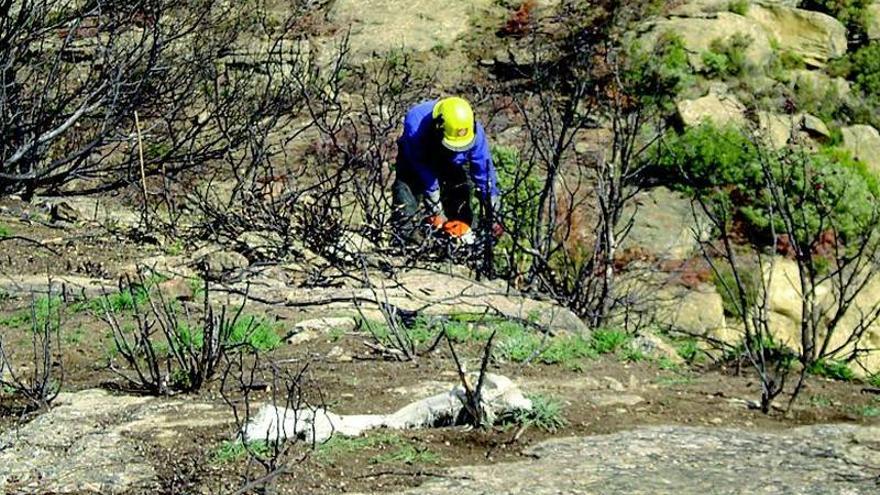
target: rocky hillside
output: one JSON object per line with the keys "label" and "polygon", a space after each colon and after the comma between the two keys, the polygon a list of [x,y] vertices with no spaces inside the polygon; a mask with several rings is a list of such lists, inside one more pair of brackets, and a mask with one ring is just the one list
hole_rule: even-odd
{"label": "rocky hillside", "polygon": [[[0,94],[0,453],[0,492],[20,494],[265,493],[876,493],[880,482],[880,72],[880,3],[873,0],[701,0],[655,1],[490,0],[437,2],[389,0],[274,1],[164,0],[109,5],[51,0],[14,6],[0,29],[4,90]],[[394,233],[390,196],[401,120],[412,104],[452,93],[468,97],[491,142],[502,198],[496,218],[506,233],[466,245],[425,229],[424,242],[403,243]]]}

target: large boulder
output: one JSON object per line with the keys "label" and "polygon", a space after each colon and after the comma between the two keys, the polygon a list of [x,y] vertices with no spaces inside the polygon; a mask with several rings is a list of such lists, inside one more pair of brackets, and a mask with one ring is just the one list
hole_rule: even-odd
{"label": "large boulder", "polygon": [[657,320],[663,325],[690,335],[700,336],[727,342],[731,337],[725,317],[722,298],[712,285],[704,284],[693,290],[688,290],[682,287],[671,287],[659,290],[654,295],[657,307]]}
{"label": "large boulder", "polygon": [[[798,268],[794,261],[783,258],[776,258],[765,274],[769,315],[771,330],[778,342],[797,350],[802,348],[800,329],[803,296],[800,286]],[[874,276],[858,294],[829,339],[830,344],[829,349],[841,348],[838,357],[844,358],[855,346],[847,341],[858,332],[862,324],[862,316],[871,314],[880,304],[880,277]],[[852,368],[855,373],[862,375],[880,372],[880,323],[872,322],[857,344],[862,349],[872,350],[860,355]],[[838,304],[835,298],[835,293],[830,284],[823,284],[816,288],[816,299],[825,316],[822,321],[827,321]],[[824,335],[820,335],[819,339],[824,339]]]}
{"label": "large boulder", "polygon": [[827,61],[844,55],[847,51],[846,29],[841,23],[831,16],[822,13],[773,4],[755,5],[749,7],[746,17],[760,25],[772,39],[776,41],[781,49],[790,51],[802,57],[807,65],[819,68],[824,67]]}
{"label": "large boulder", "polygon": [[851,152],[854,158],[867,164],[870,169],[875,173],[880,174],[880,132],[872,126],[866,125],[855,125],[842,128],[841,131],[843,138],[843,148]]}
{"label": "large boulder", "polygon": [[633,216],[633,224],[628,234],[621,243],[620,249],[636,248],[649,251],[659,258],[680,260],[689,258],[698,249],[697,237],[704,237],[704,229],[699,226],[706,225],[705,221],[697,222],[694,216],[696,210],[702,219],[699,208],[693,209],[691,200],[684,195],[661,186],[640,193],[630,202],[624,213],[624,219]]}
{"label": "large boulder", "polygon": [[702,98],[682,100],[677,103],[677,110],[679,118],[686,127],[698,126],[703,123],[708,122],[718,126],[724,126],[731,125],[743,128],[747,123],[745,115],[745,107],[733,95],[724,95],[711,92]]}
{"label": "large boulder", "polygon": [[649,46],[668,33],[677,35],[681,37],[688,52],[690,64],[697,69],[703,68],[702,54],[710,49],[712,42],[718,39],[725,40],[735,35],[744,35],[749,37],[752,41],[746,51],[747,58],[752,62],[759,65],[768,62],[773,53],[769,37],[766,30],[755,20],[729,12],[720,12],[711,17],[677,17],[661,19],[650,22],[646,27],[647,31],[643,39]]}
{"label": "large boulder", "polygon": [[758,128],[759,136],[766,143],[775,149],[779,149],[783,148],[788,144],[792,134],[793,125],[792,118],[787,115],[762,111],[758,113]]}

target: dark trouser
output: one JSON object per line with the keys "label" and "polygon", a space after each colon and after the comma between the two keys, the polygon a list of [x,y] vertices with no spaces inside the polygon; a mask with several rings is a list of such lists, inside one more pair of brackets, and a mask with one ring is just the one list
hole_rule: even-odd
{"label": "dark trouser", "polygon": [[[418,228],[429,214],[424,208],[424,195],[418,192],[422,189],[419,179],[414,173],[398,168],[392,188],[393,196],[393,204],[392,222],[396,232],[402,239],[414,239],[414,235]],[[472,184],[465,170],[450,165],[448,172],[439,178],[440,186],[440,195],[444,215],[450,220],[459,220],[473,226],[474,215],[471,200],[473,189]]]}

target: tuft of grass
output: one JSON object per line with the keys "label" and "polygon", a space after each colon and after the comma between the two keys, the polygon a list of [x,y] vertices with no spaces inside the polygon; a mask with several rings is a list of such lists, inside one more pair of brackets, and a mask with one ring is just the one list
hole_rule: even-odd
{"label": "tuft of grass", "polygon": [[389,433],[380,433],[361,437],[348,437],[340,435],[335,435],[322,444],[318,445],[316,451],[316,457],[319,462],[326,463],[332,462],[341,456],[365,450],[385,446],[399,446],[404,444],[404,440],[397,435]]}
{"label": "tuft of grass", "polygon": [[526,397],[532,401],[532,409],[528,411],[522,410],[513,411],[505,417],[501,418],[502,423],[526,426],[534,426],[544,431],[553,433],[564,427],[568,424],[562,412],[563,407],[561,402],[551,397],[539,394],[531,394]]}
{"label": "tuft of grass", "polygon": [[877,373],[872,375],[868,378],[868,382],[871,386],[880,388],[880,372]]}
{"label": "tuft of grass", "polygon": [[701,352],[696,340],[692,339],[688,339],[678,345],[677,350],[678,355],[688,364],[695,364],[701,356]]}
{"label": "tuft of grass", "polygon": [[662,356],[656,361],[661,370],[674,371],[678,369],[679,365],[667,356]]}
{"label": "tuft of grass", "polygon": [[812,406],[816,407],[823,408],[831,406],[831,400],[824,396],[819,395],[815,395],[810,397],[809,401]]}
{"label": "tuft of grass", "polygon": [[728,11],[739,15],[744,16],[748,13],[749,5],[749,0],[731,0],[728,5]]}
{"label": "tuft of grass", "polygon": [[369,462],[375,464],[405,464],[409,465],[424,464],[435,464],[439,462],[441,458],[438,454],[426,448],[422,448],[409,444],[399,448],[394,451],[378,455],[371,458]]}
{"label": "tuft of grass", "polygon": [[628,342],[629,336],[624,332],[620,330],[606,329],[599,329],[593,332],[592,341],[592,345],[596,352],[600,354],[614,353]]}
{"label": "tuft of grass", "polygon": [[270,451],[270,447],[268,443],[264,441],[254,441],[249,443],[247,448],[243,442],[239,440],[233,441],[224,441],[214,452],[210,458],[210,462],[216,464],[228,463],[242,459],[247,456],[249,446],[251,451],[260,456],[267,456]]}
{"label": "tuft of grass", "polygon": [[261,352],[266,352],[275,349],[281,345],[281,338],[276,330],[277,326],[265,319],[250,315],[246,315],[238,319],[235,323],[230,333],[230,343],[234,345],[237,344],[245,344],[254,349]]}
{"label": "tuft of grass", "polygon": [[0,224],[0,239],[6,238],[11,236],[11,233],[8,227],[4,225]]}
{"label": "tuft of grass", "polygon": [[630,347],[627,347],[622,350],[621,357],[625,362],[640,362],[646,360],[647,358],[641,350]]}
{"label": "tuft of grass", "polygon": [[851,381],[855,379],[855,373],[846,365],[848,364],[839,361],[829,360],[818,360],[810,365],[808,368],[808,372],[815,375],[842,381]]}

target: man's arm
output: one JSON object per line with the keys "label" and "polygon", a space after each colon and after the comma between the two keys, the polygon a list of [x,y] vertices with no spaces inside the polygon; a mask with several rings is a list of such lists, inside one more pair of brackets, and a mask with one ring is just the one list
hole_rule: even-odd
{"label": "man's arm", "polygon": [[482,127],[478,123],[477,132],[477,140],[474,147],[469,154],[471,178],[480,196],[481,201],[483,201],[494,210],[498,209],[500,205],[500,194],[497,184],[497,174],[492,160],[491,151],[489,144]]}

